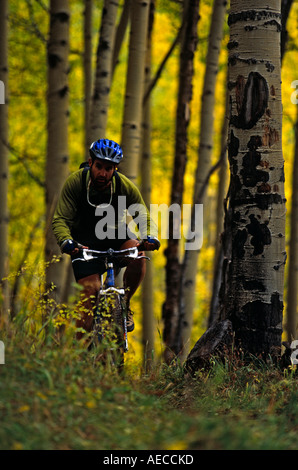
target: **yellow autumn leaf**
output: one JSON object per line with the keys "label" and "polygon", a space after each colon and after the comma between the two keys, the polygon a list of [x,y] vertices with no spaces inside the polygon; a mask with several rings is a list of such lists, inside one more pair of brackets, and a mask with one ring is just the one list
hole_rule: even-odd
{"label": "yellow autumn leaf", "polygon": [[28,405],[24,405],[20,407],[19,407],[17,411],[20,413],[23,413],[29,411],[30,407]]}
{"label": "yellow autumn leaf", "polygon": [[90,400],[87,402],[86,403],[87,408],[92,409],[96,407],[96,403],[95,400]]}
{"label": "yellow autumn leaf", "polygon": [[181,440],[179,441],[175,441],[167,446],[166,449],[167,450],[186,450],[188,447],[187,442]]}
{"label": "yellow autumn leaf", "polygon": [[14,442],[12,446],[12,450],[23,450],[23,445],[19,442]]}

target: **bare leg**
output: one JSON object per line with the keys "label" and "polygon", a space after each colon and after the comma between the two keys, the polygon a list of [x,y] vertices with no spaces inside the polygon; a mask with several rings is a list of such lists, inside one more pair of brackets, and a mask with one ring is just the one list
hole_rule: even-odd
{"label": "bare leg", "polygon": [[[83,288],[81,295],[83,302],[82,307],[81,318],[76,321],[76,326],[84,329],[88,332],[92,331],[93,321],[93,316],[92,314],[96,297],[101,285],[100,281],[100,277],[97,273],[78,280],[78,282]],[[125,297],[128,305],[129,305],[130,300],[140,285],[146,273],[146,259],[138,259],[136,260],[130,261],[125,271],[123,280],[126,291]],[[121,247],[121,249],[131,248],[138,245],[137,240],[127,240]],[[77,332],[77,339],[81,339],[83,336],[83,332]],[[144,252],[140,252],[140,255],[144,255]]]}
{"label": "bare leg", "polygon": [[[92,331],[93,321],[93,316],[92,314],[97,294],[100,287],[100,279],[98,274],[94,274],[81,279],[77,282],[84,288],[81,294],[82,301],[81,318],[76,321],[76,326],[83,328],[88,332]],[[77,332],[77,339],[81,339],[83,336],[83,332]]]}
{"label": "bare leg", "polygon": [[[129,262],[124,274],[123,280],[124,282],[124,286],[126,290],[126,300],[129,305],[129,303],[131,298],[134,294],[144,278],[146,271],[146,259],[137,259]],[[132,247],[137,246],[138,242],[137,240],[127,240],[121,247],[121,249],[131,248]],[[144,255],[144,252],[140,252],[140,255]]]}

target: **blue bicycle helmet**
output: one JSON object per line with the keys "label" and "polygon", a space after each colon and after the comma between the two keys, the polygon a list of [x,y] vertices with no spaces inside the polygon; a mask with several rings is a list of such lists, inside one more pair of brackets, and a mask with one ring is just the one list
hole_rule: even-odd
{"label": "blue bicycle helmet", "polygon": [[89,151],[90,155],[92,159],[96,158],[110,161],[116,164],[120,163],[123,157],[123,153],[120,145],[115,142],[111,140],[105,139],[99,139],[91,144]]}

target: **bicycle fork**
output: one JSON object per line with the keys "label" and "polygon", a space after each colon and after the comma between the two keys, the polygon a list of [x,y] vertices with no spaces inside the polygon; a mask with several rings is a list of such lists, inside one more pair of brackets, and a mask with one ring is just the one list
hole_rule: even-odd
{"label": "bicycle fork", "polygon": [[[104,283],[104,277],[102,273],[101,278],[101,287],[99,291],[99,298],[103,295],[106,299],[106,296],[115,294],[119,296],[123,325],[123,346],[124,352],[128,352],[127,322],[126,303],[124,299],[125,292],[125,288],[116,288],[115,283],[114,268],[113,263],[107,263],[107,275]],[[100,316],[97,309],[95,316],[95,321],[96,325],[100,326]],[[99,332],[98,340],[101,340],[102,336]],[[107,306],[109,302],[105,302]]]}

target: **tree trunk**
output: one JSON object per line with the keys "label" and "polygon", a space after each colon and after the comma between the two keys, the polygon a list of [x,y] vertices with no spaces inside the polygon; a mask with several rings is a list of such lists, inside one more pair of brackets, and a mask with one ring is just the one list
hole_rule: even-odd
{"label": "tree trunk", "polygon": [[56,293],[55,297],[59,300],[66,273],[65,266],[65,258],[62,257],[60,262],[51,262],[54,256],[59,257],[61,254],[55,237],[51,229],[51,223],[54,210],[61,190],[69,171],[68,166],[69,159],[68,152],[68,119],[69,111],[68,107],[69,101],[68,75],[69,71],[68,57],[69,49],[69,27],[70,17],[69,4],[68,0],[51,0],[50,7],[50,30],[48,46],[48,132],[46,174],[46,261],[50,263],[47,270],[46,283],[48,287],[53,283],[56,287]]}
{"label": "tree trunk", "polygon": [[89,148],[91,143],[89,139],[89,123],[91,102],[92,88],[92,20],[93,0],[85,0],[84,21],[84,52],[83,59],[84,81],[84,98],[85,102],[84,111],[84,140],[85,158],[87,162],[89,155]]}
{"label": "tree trunk", "polygon": [[288,32],[286,26],[289,14],[290,14],[291,7],[293,2],[293,0],[281,0],[281,19],[282,23],[281,38],[281,56],[282,60],[285,52],[288,36]]}
{"label": "tree trunk", "polygon": [[295,146],[293,167],[292,180],[292,195],[291,204],[290,225],[291,227],[289,245],[289,257],[288,280],[287,303],[287,314],[286,329],[288,342],[291,342],[297,338],[298,308],[298,293],[297,289],[298,283],[298,111],[295,128]]}
{"label": "tree trunk", "polygon": [[112,74],[112,61],[114,46],[116,26],[116,21],[119,2],[115,0],[105,0],[102,12],[102,16],[97,53],[96,74],[94,82],[94,87],[89,120],[89,147],[93,141],[106,137],[106,131]]}
{"label": "tree trunk", "polygon": [[115,42],[113,53],[112,64],[112,74],[114,74],[116,67],[118,63],[119,57],[120,52],[123,41],[131,15],[131,4],[132,0],[125,0],[120,20],[116,31]]}
{"label": "tree trunk", "polygon": [[0,5],[0,83],[1,91],[0,114],[0,202],[0,282],[3,299],[2,304],[3,313],[6,312],[9,305],[8,292],[8,282],[2,279],[6,277],[8,273],[8,226],[9,220],[7,194],[8,196],[8,177],[9,173],[8,162],[8,0],[3,0]]}
{"label": "tree trunk", "polygon": [[[184,2],[184,10],[183,14],[186,18],[180,54],[180,62],[179,81],[178,100],[176,118],[176,139],[174,165],[172,181],[171,204],[176,204],[182,207],[182,202],[184,186],[184,179],[187,157],[187,133],[190,117],[190,104],[192,96],[192,89],[193,67],[194,56],[197,45],[197,26],[199,15],[199,0],[190,0]],[[165,361],[169,362],[180,353],[181,348],[179,319],[180,285],[181,268],[179,258],[179,240],[174,234],[176,223],[180,224],[180,221],[174,220],[174,217],[170,217],[169,224],[169,237],[168,246],[166,252],[166,299],[163,308],[165,352]]]}
{"label": "tree trunk", "polygon": [[226,108],[223,120],[221,135],[221,154],[220,158],[221,162],[219,173],[219,177],[217,197],[216,234],[216,241],[213,271],[213,278],[212,295],[210,305],[210,311],[208,321],[208,326],[210,326],[218,320],[219,294],[220,289],[223,260],[223,249],[221,241],[221,235],[223,231],[224,215],[224,203],[227,192],[227,178],[228,174],[227,165],[227,147],[228,125],[228,107],[229,103],[228,98],[229,95],[227,90]]}
{"label": "tree trunk", "polygon": [[[154,306],[153,275],[152,256],[148,253],[146,254],[152,259],[147,263],[146,274],[142,284],[142,318],[143,322],[142,333],[142,337],[144,357],[144,365],[146,371],[151,367],[153,361],[152,359],[154,348]],[[145,204],[149,209],[151,202],[151,100],[147,99],[143,109],[143,122],[142,145],[141,174],[141,191]],[[151,0],[147,44],[145,75],[145,90],[151,81],[151,54],[152,50],[151,43],[154,18],[155,0]]]}
{"label": "tree trunk", "polygon": [[127,74],[124,111],[122,127],[122,138],[121,143],[124,156],[123,163],[121,163],[121,171],[136,184],[138,174],[140,153],[142,110],[142,105],[144,86],[145,63],[146,51],[148,22],[149,18],[149,0],[132,0],[131,11],[131,25]]}
{"label": "tree trunk", "polygon": [[207,370],[211,368],[212,364],[212,360],[216,359],[224,362],[231,355],[233,344],[233,333],[232,324],[229,319],[219,322],[217,322],[210,327],[196,343],[190,352],[184,364],[185,371],[193,375],[198,371],[203,369]]}
{"label": "tree trunk", "polygon": [[286,257],[285,246],[285,220],[284,165],[282,153],[282,120],[280,54],[280,39],[281,23],[280,0],[274,0],[265,6],[256,0],[232,0],[229,18],[230,33],[229,56],[230,121],[228,151],[231,176],[229,205],[225,220],[225,259],[224,263],[221,318],[229,318],[232,322],[235,333],[236,344],[242,348],[244,352],[266,358],[280,353],[282,325],[284,270]]}
{"label": "tree trunk", "polygon": [[[205,74],[201,108],[200,133],[200,141],[198,153],[198,162],[196,172],[193,205],[198,204],[203,204],[203,198],[201,201],[199,196],[211,167],[211,159],[213,147],[213,133],[214,111],[216,81],[218,70],[218,63],[221,43],[223,32],[223,25],[226,12],[227,2],[224,0],[214,0],[209,39]],[[182,281],[181,311],[182,341],[184,348],[183,356],[187,356],[192,326],[195,296],[196,278],[197,269],[199,254],[199,249],[185,251],[183,266]]]}

